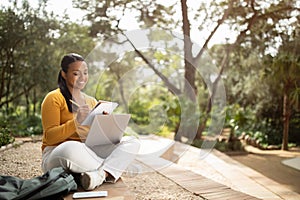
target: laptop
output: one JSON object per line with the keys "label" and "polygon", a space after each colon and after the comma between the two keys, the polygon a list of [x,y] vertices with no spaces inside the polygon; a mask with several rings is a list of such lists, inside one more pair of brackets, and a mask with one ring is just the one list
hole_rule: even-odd
{"label": "laptop", "polygon": [[95,115],[95,117],[90,128],[85,144],[90,147],[98,145],[115,144],[119,143],[124,134],[124,132],[129,122],[131,115],[129,114],[112,114],[108,115]]}

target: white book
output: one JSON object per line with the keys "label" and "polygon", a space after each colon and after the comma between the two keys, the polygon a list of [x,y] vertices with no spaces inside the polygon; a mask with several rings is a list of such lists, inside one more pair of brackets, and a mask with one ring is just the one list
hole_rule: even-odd
{"label": "white book", "polygon": [[73,199],[87,198],[100,197],[104,197],[108,196],[108,192],[106,191],[94,191],[90,192],[75,192],[73,195]]}
{"label": "white book", "polygon": [[92,126],[91,125],[96,115],[103,115],[104,112],[108,113],[106,114],[111,114],[113,111],[118,105],[118,103],[114,102],[99,102],[93,109],[86,118],[81,124],[82,125]]}

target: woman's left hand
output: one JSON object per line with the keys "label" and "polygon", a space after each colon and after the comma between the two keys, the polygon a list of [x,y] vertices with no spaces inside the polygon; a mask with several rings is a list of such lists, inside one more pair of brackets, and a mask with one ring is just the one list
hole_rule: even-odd
{"label": "woman's left hand", "polygon": [[110,114],[106,111],[103,111],[102,114],[104,115],[108,115]]}

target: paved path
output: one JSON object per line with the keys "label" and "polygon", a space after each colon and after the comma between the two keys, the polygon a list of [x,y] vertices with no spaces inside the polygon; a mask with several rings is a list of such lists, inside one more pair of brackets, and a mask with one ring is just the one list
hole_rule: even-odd
{"label": "paved path", "polygon": [[[296,167],[300,168],[300,150],[295,148],[288,151],[275,150],[269,151],[263,151],[258,149],[251,146],[246,146],[248,154],[240,155],[234,155],[230,157],[240,163],[241,163],[262,174],[268,178],[278,183],[283,187],[285,187],[295,192],[300,193],[300,170]],[[292,166],[286,165],[286,162],[292,161],[291,160],[295,161]]]}
{"label": "paved path", "polygon": [[[300,199],[300,195],[281,184],[274,181],[260,173],[234,160],[228,156],[216,150],[203,150],[166,139],[153,136],[149,136],[142,138],[142,149],[148,150],[146,155],[154,155],[156,156],[163,152],[162,157],[171,161],[184,168],[229,187],[233,189],[260,199],[290,199],[288,200],[296,199]],[[158,147],[160,148],[153,148]]]}

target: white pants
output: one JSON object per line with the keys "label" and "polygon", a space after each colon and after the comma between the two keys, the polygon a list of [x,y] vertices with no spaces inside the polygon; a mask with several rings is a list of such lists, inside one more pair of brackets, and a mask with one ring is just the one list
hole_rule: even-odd
{"label": "white pants", "polygon": [[75,141],[67,141],[57,146],[49,146],[44,149],[42,156],[42,170],[45,172],[53,168],[57,167],[61,167],[74,173],[79,173],[98,170],[101,167],[113,177],[113,182],[117,181],[119,178],[129,165],[135,158],[140,148],[140,144],[138,140],[134,137],[126,136],[122,138],[120,143],[116,145],[112,144],[95,146],[90,148],[81,142]]}

